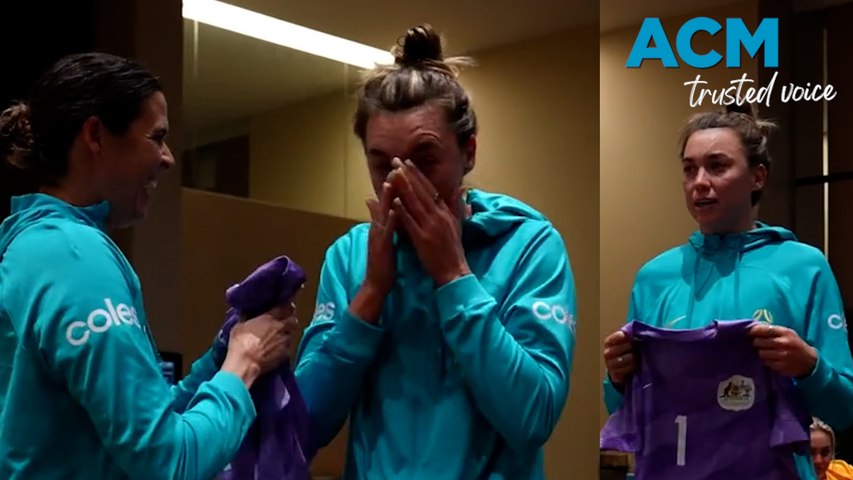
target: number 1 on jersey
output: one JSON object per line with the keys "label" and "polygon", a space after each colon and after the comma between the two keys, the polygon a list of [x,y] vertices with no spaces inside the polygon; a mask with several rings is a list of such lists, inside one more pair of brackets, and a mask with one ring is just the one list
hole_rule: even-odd
{"label": "number 1 on jersey", "polygon": [[674,419],[678,429],[677,438],[677,457],[676,462],[677,466],[685,466],[686,446],[687,417],[683,415],[679,415]]}

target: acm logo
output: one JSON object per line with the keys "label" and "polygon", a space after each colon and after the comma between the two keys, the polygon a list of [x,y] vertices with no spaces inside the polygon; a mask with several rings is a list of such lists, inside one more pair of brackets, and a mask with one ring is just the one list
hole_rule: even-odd
{"label": "acm logo", "polygon": [[725,38],[726,43],[725,56],[712,49],[704,53],[697,53],[693,47],[693,37],[701,31],[714,36],[720,32],[724,27],[714,19],[706,17],[697,17],[687,21],[678,29],[674,50],[659,18],[645,18],[626,63],[626,68],[639,68],[645,60],[660,60],[665,68],[678,68],[679,64],[675,53],[690,67],[701,69],[714,67],[725,59],[725,67],[730,68],[741,68],[742,47],[750,57],[755,57],[761,48],[764,48],[763,64],[765,68],[779,68],[779,18],[763,18],[754,32],[750,32],[743,20],[739,18],[728,18],[725,22]]}

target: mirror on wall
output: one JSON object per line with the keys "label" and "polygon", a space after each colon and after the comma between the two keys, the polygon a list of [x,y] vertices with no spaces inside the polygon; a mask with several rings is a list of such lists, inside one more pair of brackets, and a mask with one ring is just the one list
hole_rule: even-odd
{"label": "mirror on wall", "polygon": [[[329,35],[286,22],[283,13],[264,15],[220,2],[185,1],[184,40],[184,122],[187,128],[185,148],[181,155],[184,187],[254,200],[305,211],[336,216],[346,216],[346,191],[348,184],[347,158],[355,146],[349,123],[351,115],[350,96],[359,79],[360,68],[316,54],[324,52],[323,42]],[[229,8],[220,17],[209,11],[211,3]],[[185,8],[188,3],[199,8],[197,17]]]}

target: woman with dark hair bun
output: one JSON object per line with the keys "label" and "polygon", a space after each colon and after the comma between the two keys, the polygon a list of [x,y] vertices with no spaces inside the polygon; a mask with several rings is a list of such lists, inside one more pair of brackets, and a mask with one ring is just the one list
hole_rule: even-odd
{"label": "woman with dark hair bun", "polygon": [[372,222],[356,226],[329,247],[322,270],[315,315],[302,340],[296,374],[322,446],[332,440],[349,417],[349,446],[344,479],[544,479],[543,448],[562,413],[568,393],[575,336],[575,290],[568,254],[560,234],[542,214],[512,197],[463,187],[463,178],[475,167],[477,120],[469,94],[457,81],[458,68],[472,63],[466,58],[444,58],[441,37],[427,24],[409,30],[395,50],[396,64],[377,67],[366,75],[354,119],[354,132],[362,142],[376,198],[368,201]]}
{"label": "woman with dark hair bun", "polygon": [[194,363],[188,377],[172,388],[161,375],[157,349],[146,318],[141,286],[132,266],[107,233],[110,229],[128,226],[144,218],[162,173],[175,164],[165,138],[168,132],[167,104],[157,77],[131,60],[100,53],[87,53],[64,57],[39,79],[28,101],[16,104],[0,113],[0,157],[19,182],[25,182],[34,192],[11,198],[11,215],[0,225],[0,479],[210,479],[224,468],[234,456],[256,414],[249,391],[258,376],[282,363],[287,357],[287,342],[296,325],[287,306],[236,325],[230,334],[228,345],[215,347]]}

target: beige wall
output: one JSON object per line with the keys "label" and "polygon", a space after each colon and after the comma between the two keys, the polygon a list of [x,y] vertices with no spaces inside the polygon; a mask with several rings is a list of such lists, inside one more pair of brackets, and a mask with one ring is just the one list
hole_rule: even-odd
{"label": "beige wall", "polygon": [[[579,305],[578,345],[575,354],[571,394],[562,419],[546,450],[548,478],[595,478],[597,469],[597,428],[598,391],[593,387],[598,381],[598,269],[599,249],[598,198],[599,170],[598,165],[597,24],[508,47],[473,54],[479,66],[463,73],[461,80],[470,91],[481,125],[476,168],[466,181],[473,186],[516,196],[549,216],[566,240],[574,271]],[[351,93],[335,93],[259,117],[251,122],[250,196],[305,211],[362,220],[368,218],[363,200],[372,194],[361,146],[349,128],[354,105]]]}
{"label": "beige wall", "polygon": [[[297,312],[306,323],[313,311],[321,265],[326,249],[334,239],[346,232],[354,224],[350,220],[299,211],[254,201],[186,189],[183,193],[182,223],[184,234],[182,239],[183,261],[180,267],[184,287],[181,307],[184,313],[183,322],[186,333],[183,340],[186,367],[207,349],[225,319],[225,289],[241,280],[261,264],[279,255],[288,255],[304,268],[308,276],[306,287],[296,298]],[[345,449],[346,431],[342,434],[317,456],[311,470],[318,475],[334,474],[341,471]]]}
{"label": "beige wall", "polygon": [[570,397],[556,431],[546,447],[547,478],[597,478],[598,450],[595,417],[599,394],[592,386],[597,380],[598,289],[599,215],[598,202],[599,169],[598,160],[598,118],[596,25],[491,52],[476,55],[480,66],[464,76],[463,82],[471,90],[481,123],[477,166],[467,180],[471,185],[515,195],[540,210],[552,220],[565,239],[574,271],[579,309],[579,323]]}
{"label": "beige wall", "polygon": [[250,123],[250,197],[310,212],[364,220],[368,219],[363,201],[372,193],[360,145],[351,132],[350,121],[355,105],[352,93],[342,90],[322,97],[302,102],[253,118]]}
{"label": "beige wall", "polygon": [[[161,177],[157,195],[145,221],[132,228],[118,231],[114,235],[136,270],[144,290],[146,312],[159,347],[164,350],[183,351],[186,325],[179,307],[182,296],[180,278],[181,253],[178,241],[181,235],[181,205],[180,164],[173,171]],[[169,113],[171,126],[170,145],[175,151],[182,151],[182,50],[172,46],[182,44],[182,20],[180,14],[180,3],[172,0],[135,0],[118,6],[118,2],[100,1],[98,5],[100,17],[110,20],[97,25],[97,48],[111,53],[134,58],[153,70],[160,78],[169,103]]]}
{"label": "beige wall", "polygon": [[[710,88],[722,88],[745,73],[756,81],[758,68],[755,61],[744,55],[742,70],[726,70],[722,64],[714,68],[700,71],[689,69],[683,64],[677,69],[665,69],[656,61],[648,61],[639,69],[627,69],[625,63],[640,28],[636,26],[602,34],[600,48],[600,125],[601,285],[600,296],[601,340],[624,324],[633,277],[642,264],[666,249],[684,242],[696,226],[686,210],[681,191],[681,174],[677,148],[680,127],[693,111],[689,105],[689,90],[682,83],[693,80],[699,72]],[[749,28],[754,30],[757,19],[757,1],[747,1],[722,8],[663,21],[664,27],[673,45],[677,28],[690,17],[708,16],[722,22],[728,17],[742,17]],[[709,36],[697,36],[694,45],[696,52],[704,52],[711,48],[725,52],[725,37],[721,34],[711,41]],[[603,381],[604,366],[600,356],[600,377]],[[600,421],[607,419],[602,402]],[[701,110],[714,109],[707,102]]]}

